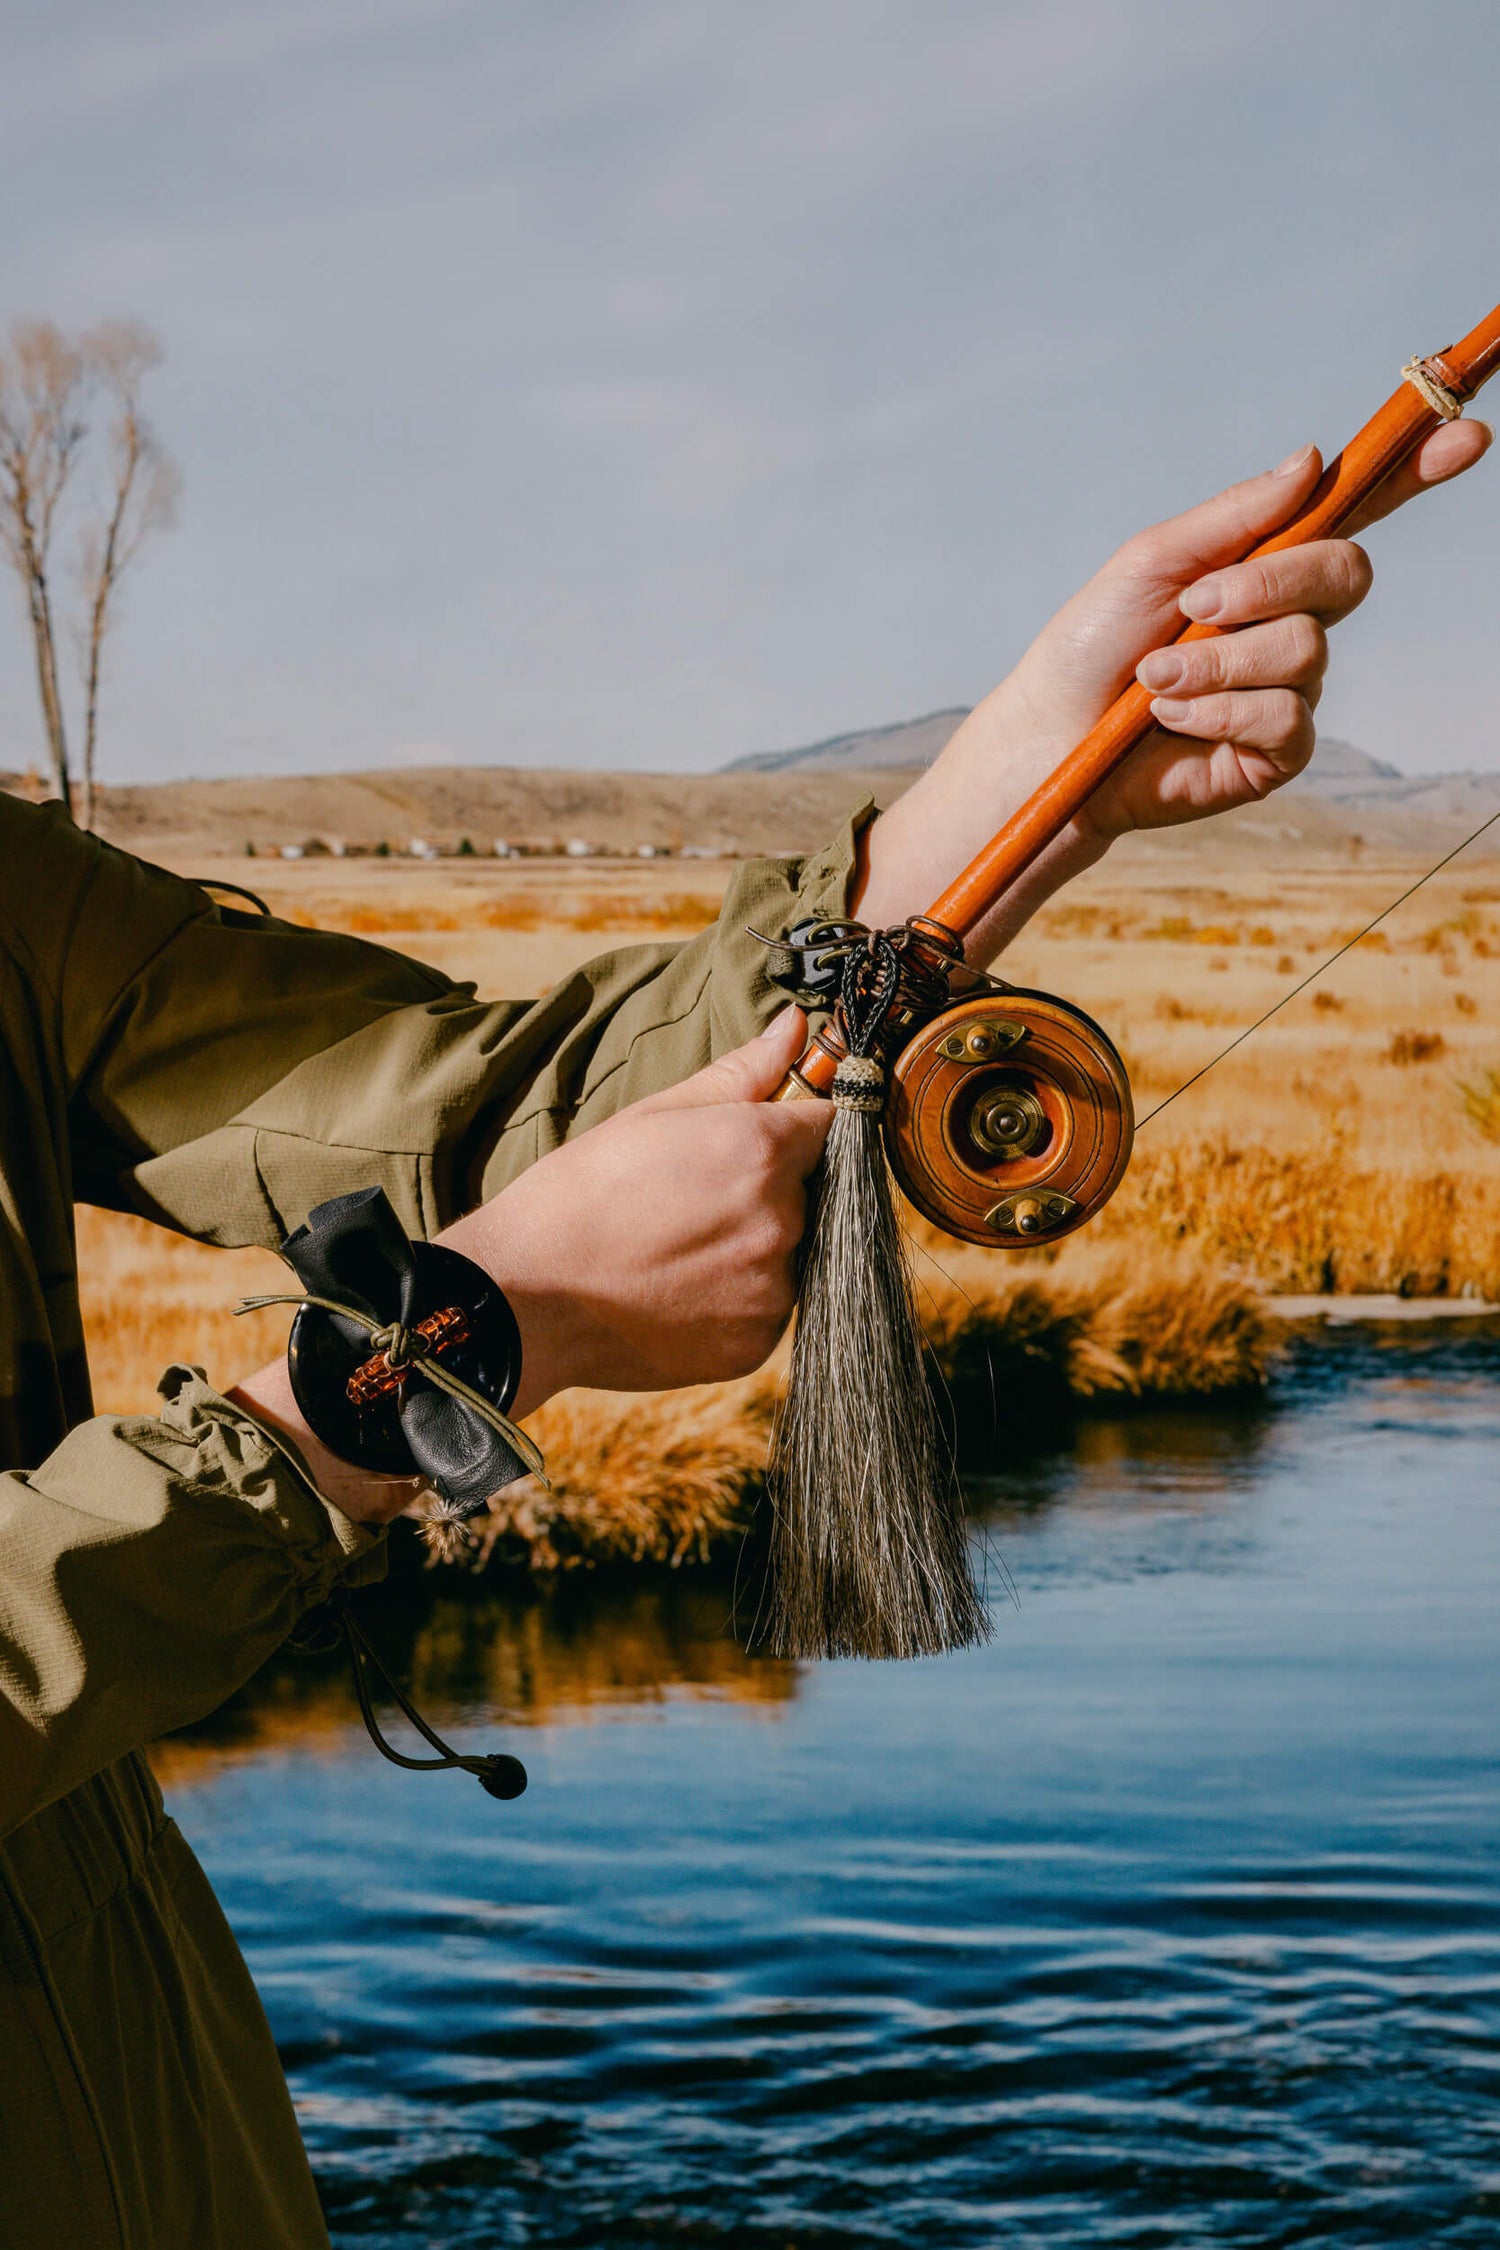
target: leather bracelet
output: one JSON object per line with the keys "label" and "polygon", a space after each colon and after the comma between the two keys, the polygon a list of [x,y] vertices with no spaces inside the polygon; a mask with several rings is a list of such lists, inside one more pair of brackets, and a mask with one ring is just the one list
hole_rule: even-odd
{"label": "leather bracelet", "polygon": [[299,1305],[288,1340],[288,1370],[296,1404],[310,1430],[332,1453],[377,1475],[421,1477],[438,1493],[444,1517],[462,1519],[480,1510],[492,1493],[525,1474],[546,1478],[541,1455],[504,1412],[520,1385],[521,1341],[515,1316],[499,1285],[476,1262],[440,1245],[409,1241],[382,1189],[375,1187],[323,1202],[283,1244],[281,1252],[303,1286],[303,1296],[249,1299],[243,1309],[280,1301]]}

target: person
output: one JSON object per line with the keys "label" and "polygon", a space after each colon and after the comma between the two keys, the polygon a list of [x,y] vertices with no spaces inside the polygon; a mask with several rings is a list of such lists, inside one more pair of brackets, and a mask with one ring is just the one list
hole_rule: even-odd
{"label": "person", "polygon": [[[4,2250],[260,2250],[328,2241],[265,2017],[216,1900],[151,1780],[144,1745],[214,1708],[330,1590],[378,1572],[382,1526],[412,1498],[409,1483],[359,1476],[303,1425],[280,1365],[219,1391],[195,1368],[170,1368],[154,1412],[93,1416],[82,1339],[71,1215],[76,1200],[137,1213],[207,1242],[276,1244],[322,1199],[379,1184],[412,1236],[448,1239],[493,1273],[517,1310],[524,1348],[521,1415],[570,1384],[654,1388],[730,1376],[760,1364],[790,1314],[804,1184],[826,1131],[827,1105],[767,1103],[803,1036],[745,931],[849,912],[883,925],[920,910],[1136,672],[1157,694],[1157,729],[978,934],[975,957],[991,959],[1044,899],[1129,829],[1206,815],[1266,794],[1306,764],[1331,623],[1357,605],[1371,580],[1361,549],[1337,539],[1248,565],[1232,559],[1300,506],[1321,468],[1312,450],[1129,543],[1057,617],[921,781],[878,819],[863,807],[824,851],[738,869],[715,928],[684,944],[606,954],[531,1004],[492,1004],[398,953],[217,907],[201,889],[73,830],[59,811],[0,797],[0,1862],[0,2243]],[[1437,431],[1365,520],[1476,461],[1489,433],[1467,420]],[[1184,610],[1236,629],[1222,640],[1163,650]]]}

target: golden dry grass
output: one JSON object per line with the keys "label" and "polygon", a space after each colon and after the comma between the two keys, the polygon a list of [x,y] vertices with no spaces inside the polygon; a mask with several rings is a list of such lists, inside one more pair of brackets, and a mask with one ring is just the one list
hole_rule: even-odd
{"label": "golden dry grass", "polygon": [[445,908],[327,901],[319,912],[299,903],[292,910],[293,917],[305,924],[340,929],[353,934],[379,936],[462,931],[534,932],[541,930],[604,932],[623,939],[635,934],[686,934],[708,927],[718,911],[718,897],[685,891],[640,895],[583,892],[576,897],[552,898],[533,891],[486,899],[474,897]]}
{"label": "golden dry grass", "polygon": [[[1124,1256],[1085,1242],[1052,1263],[998,1264],[984,1254],[945,1243],[920,1257],[921,1288],[938,1380],[951,1401],[961,1452],[977,1468],[1009,1449],[1023,1416],[1030,1437],[1077,1401],[1203,1395],[1245,1388],[1264,1378],[1275,1333],[1255,1292],[1172,1251]],[[678,1565],[706,1560],[741,1539],[761,1480],[781,1363],[738,1383],[657,1394],[568,1393],[545,1406],[529,1424],[546,1457],[551,1490],[528,1478],[504,1490],[451,1557],[474,1565],[523,1564],[543,1572],[612,1563]],[[140,1412],[168,1360],[190,1357],[221,1384],[279,1351],[287,1319],[277,1312],[233,1318],[231,1304],[282,1271],[268,1253],[207,1251],[137,1220],[80,1212],[86,1329],[100,1410]]]}
{"label": "golden dry grass", "polygon": [[[1275,1339],[1257,1291],[1500,1292],[1500,888],[1454,872],[1439,881],[1142,1132],[1126,1184],[1092,1229],[1054,1254],[975,1252],[919,1227],[920,1269],[935,1353],[970,1453],[982,1458],[1010,1404],[1215,1393],[1262,1379]],[[1071,996],[1107,1026],[1123,1049],[1144,1115],[1408,881],[1409,869],[1321,867],[1171,884],[1150,868],[1081,883],[1037,920],[1005,966],[1012,979]],[[738,1537],[763,1461],[775,1372],[746,1384],[638,1400],[573,1393],[536,1417],[555,1491],[524,1483],[502,1497],[476,1545],[477,1557],[556,1569],[599,1560],[689,1562]],[[555,864],[368,871],[371,863],[273,870],[277,910],[390,936],[493,994],[533,991],[609,941],[680,932],[711,918],[727,870],[704,868],[701,890],[682,890],[681,870]],[[101,1405],[138,1411],[167,1359],[190,1356],[221,1381],[273,1354],[285,1326],[272,1314],[236,1323],[227,1306],[283,1274],[267,1253],[210,1253],[134,1222],[83,1212],[79,1231],[90,1351]]]}
{"label": "golden dry grass", "polygon": [[480,1568],[495,1559],[547,1570],[608,1562],[667,1564],[705,1561],[744,1532],[747,1503],[763,1468],[775,1395],[773,1381],[759,1376],[742,1382],[660,1394],[566,1393],[539,1411],[527,1425],[546,1456],[550,1489],[529,1476],[498,1494],[472,1533],[467,1558]]}
{"label": "golden dry grass", "polygon": [[[1102,1242],[1172,1243],[1271,1292],[1500,1293],[1500,1101],[1500,888],[1461,866],[1443,875],[1141,1131],[1128,1180],[1094,1230]],[[1411,880],[1410,867],[1294,867],[1268,879],[1226,870],[1216,882],[1157,889],[1144,872],[1132,881],[1105,875],[1047,909],[1018,944],[1007,973],[1074,997],[1109,1029],[1124,1051],[1143,1118]]]}
{"label": "golden dry grass", "polygon": [[104,1413],[137,1413],[149,1404],[160,1372],[175,1359],[203,1365],[220,1385],[269,1361],[284,1344],[289,1318],[276,1310],[235,1317],[233,1307],[243,1296],[285,1289],[288,1271],[272,1253],[258,1250],[217,1251],[174,1236],[142,1220],[80,1206],[77,1215],[84,1326],[96,1405]]}
{"label": "golden dry grass", "polygon": [[1116,1200],[1101,1217],[1100,1233],[1105,1242],[1134,1234],[1191,1248],[1194,1254],[1273,1293],[1394,1293],[1408,1298],[1470,1294],[1500,1299],[1500,1170],[1479,1165],[1418,1171],[1405,1166],[1367,1167],[1358,1162],[1356,1134],[1347,1126],[1335,1124],[1320,1147],[1277,1147],[1221,1136],[1142,1150]]}

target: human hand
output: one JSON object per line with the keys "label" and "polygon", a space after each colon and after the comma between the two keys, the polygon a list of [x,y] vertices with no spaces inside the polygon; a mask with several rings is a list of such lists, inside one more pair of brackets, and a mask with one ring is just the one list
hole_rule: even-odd
{"label": "human hand", "polygon": [[[867,876],[856,909],[864,919],[883,924],[922,910],[1097,721],[1134,676],[1154,692],[1158,724],[978,933],[970,957],[989,958],[1048,894],[1129,830],[1198,818],[1261,798],[1303,769],[1313,749],[1313,718],[1327,660],[1326,628],[1358,606],[1372,583],[1368,558],[1349,536],[1290,549],[1259,563],[1235,561],[1300,510],[1323,472],[1317,449],[1307,448],[1287,462],[1131,539],[1052,619],[1005,682],[972,713],[929,773],[878,822],[870,835]],[[1462,473],[1485,453],[1493,435],[1483,422],[1462,418],[1435,431],[1349,525],[1359,532],[1423,490]],[[1212,621],[1225,637],[1169,647],[1185,616]]]}
{"label": "human hand", "polygon": [[[748,1374],[769,1355],[791,1315],[795,1297],[795,1255],[805,1223],[805,1180],[818,1159],[834,1114],[831,1103],[769,1101],[805,1044],[806,1019],[790,1006],[757,1038],[677,1085],[627,1108],[540,1160],[510,1186],[435,1238],[483,1266],[506,1292],[522,1335],[522,1381],[509,1412],[522,1418],[558,1390],[577,1385],[623,1390],[668,1388]],[[419,1496],[420,1480],[373,1477],[329,1452],[302,1421],[282,1358],[243,1381],[227,1395],[296,1446],[320,1491],[356,1522],[385,1523]]]}
{"label": "human hand", "polygon": [[[1159,725],[1087,804],[1081,823],[1106,841],[1128,830],[1203,817],[1259,799],[1304,769],[1315,745],[1313,719],[1328,659],[1327,629],[1359,607],[1373,583],[1369,558],[1351,537],[1424,489],[1449,480],[1478,461],[1492,440],[1488,425],[1470,419],[1441,426],[1347,527],[1347,535],[1284,550],[1259,562],[1235,560],[1297,513],[1316,485],[1325,466],[1316,447],[1130,540],[1046,627],[1019,667],[1018,691],[1049,733],[1080,740],[1134,676],[1151,692]],[[1212,623],[1223,637],[1167,647],[1184,619]]]}
{"label": "human hand", "polygon": [[522,1384],[511,1413],[525,1416],[557,1390],[579,1385],[626,1391],[676,1387],[746,1374],[764,1362],[788,1322],[795,1299],[795,1255],[805,1224],[805,1181],[820,1155],[833,1115],[830,1103],[769,1101],[806,1041],[802,1011],[788,1007],[761,1036],[674,1087],[636,1103],[543,1158],[497,1196],[436,1238],[487,1268],[515,1309],[523,1340]]}

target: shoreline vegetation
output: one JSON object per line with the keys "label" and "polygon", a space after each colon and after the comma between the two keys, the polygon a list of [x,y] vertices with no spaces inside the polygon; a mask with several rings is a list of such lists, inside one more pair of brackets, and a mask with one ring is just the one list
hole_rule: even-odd
{"label": "shoreline vegetation", "polygon": [[[997,1261],[924,1228],[913,1236],[914,1262],[939,1399],[962,1470],[972,1474],[1054,1438],[1088,1407],[1240,1395],[1263,1386],[1277,1350],[1279,1326],[1256,1289],[1185,1254],[1133,1242]],[[528,1477],[505,1489],[444,1559],[472,1571],[516,1566],[546,1573],[599,1564],[698,1564],[718,1559],[742,1543],[759,1493],[785,1347],[763,1371],[737,1382],[662,1393],[567,1392],[538,1411],[526,1425],[546,1456],[551,1489]],[[285,1316],[270,1311],[235,1317],[234,1302],[284,1278],[270,1253],[204,1250],[138,1220],[81,1209],[79,1223],[89,1355],[101,1411],[137,1411],[174,1355],[207,1365],[211,1379],[275,1355],[285,1337]]]}
{"label": "shoreline vegetation", "polygon": [[[940,1390],[966,1474],[1056,1439],[1074,1417],[1140,1403],[1225,1398],[1264,1386],[1284,1335],[1267,1298],[1288,1294],[1500,1299],[1500,879],[1484,860],[1448,871],[1142,1132],[1127,1180],[1099,1220],[1055,1251],[981,1253],[916,1224],[913,1252]],[[1013,980],[1076,998],[1121,1044],[1143,1118],[1402,888],[1414,869],[1307,850],[1266,871],[1234,848],[1215,858],[1197,841],[1178,858],[1106,864],[1038,917],[1004,965]],[[500,1496],[458,1563],[483,1578],[519,1568],[560,1577],[587,1565],[694,1565],[726,1556],[741,1542],[758,1492],[780,1367],[739,1383],[655,1397],[568,1393],[532,1418],[554,1489],[526,1480]],[[492,994],[532,995],[605,946],[682,937],[714,918],[729,867],[462,861],[398,869],[318,860],[267,867],[261,880],[277,913],[393,943]],[[208,1251],[129,1218],[79,1212],[89,1352],[101,1409],[140,1412],[168,1360],[189,1358],[222,1382],[280,1348],[282,1316],[231,1317],[237,1299],[285,1279],[269,1253]]]}

